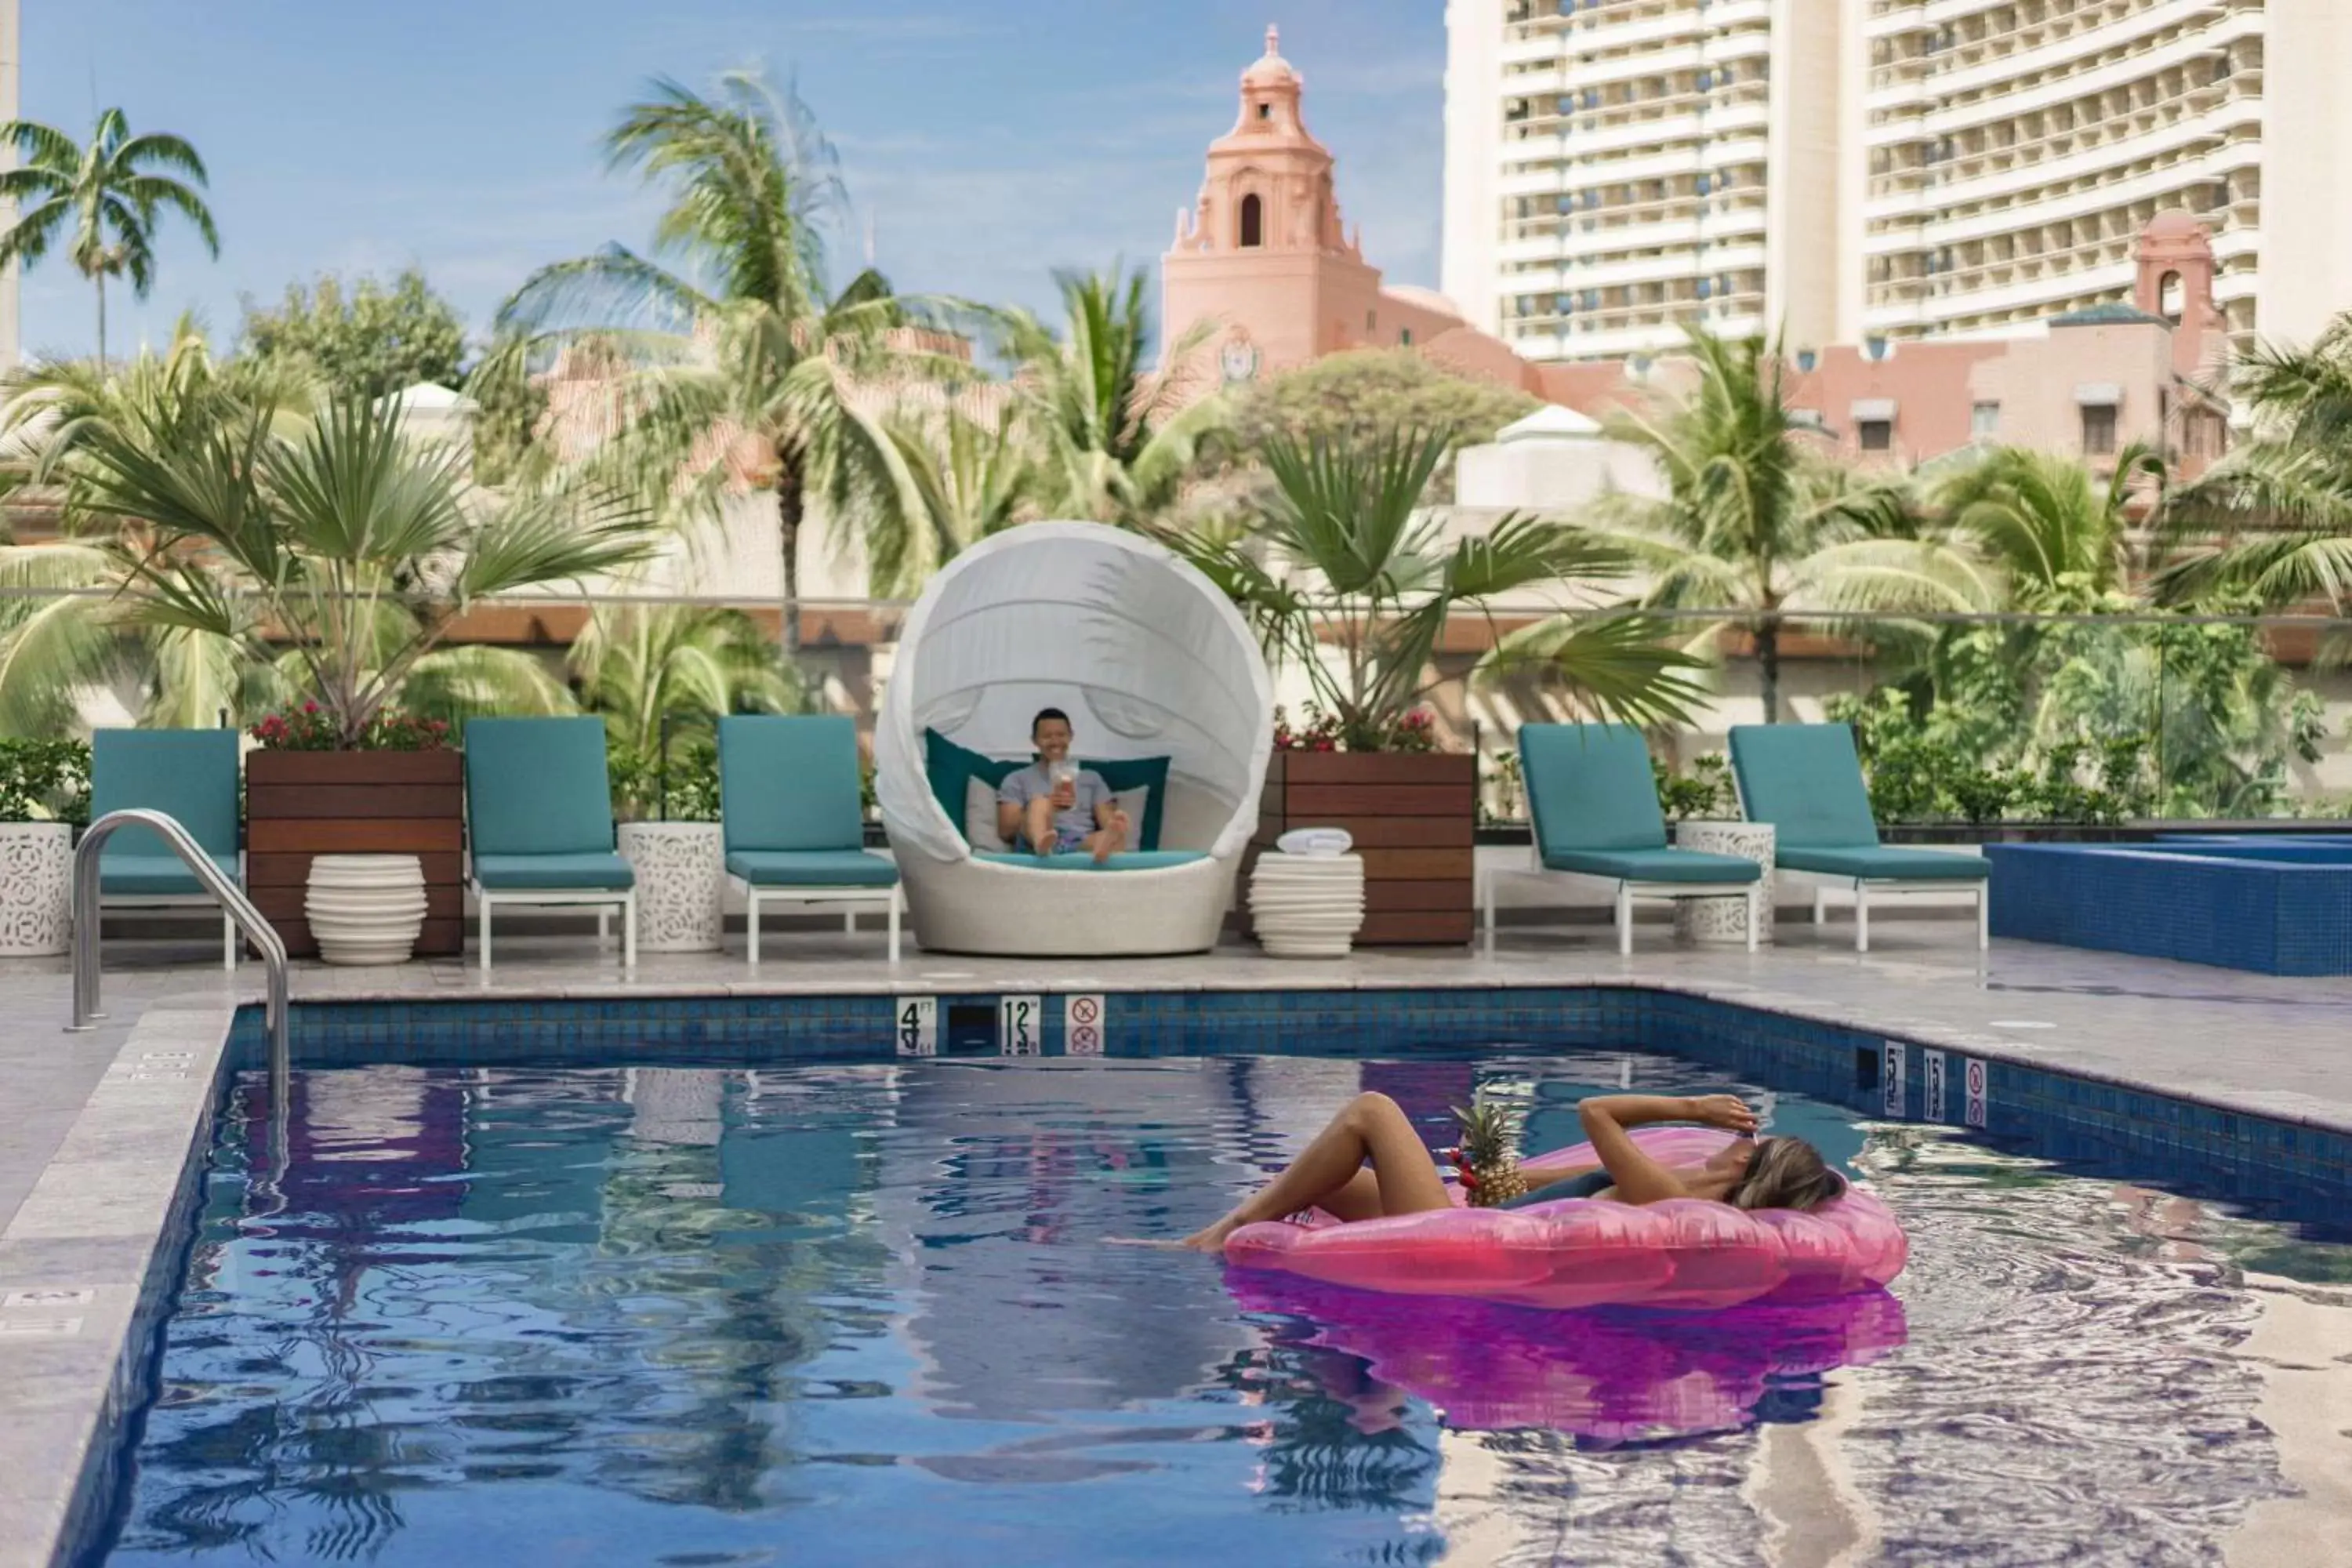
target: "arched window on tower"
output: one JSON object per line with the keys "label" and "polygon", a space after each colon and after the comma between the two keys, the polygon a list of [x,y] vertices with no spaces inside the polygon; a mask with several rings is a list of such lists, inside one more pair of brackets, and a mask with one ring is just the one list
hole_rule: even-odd
{"label": "arched window on tower", "polygon": [[2158,313],[2176,326],[2179,325],[2184,314],[2182,277],[2178,271],[2165,273],[2158,285]]}
{"label": "arched window on tower", "polygon": [[1255,193],[1244,196],[1239,208],[1239,233],[1238,243],[1241,247],[1252,248],[1263,246],[1263,206],[1261,197]]}

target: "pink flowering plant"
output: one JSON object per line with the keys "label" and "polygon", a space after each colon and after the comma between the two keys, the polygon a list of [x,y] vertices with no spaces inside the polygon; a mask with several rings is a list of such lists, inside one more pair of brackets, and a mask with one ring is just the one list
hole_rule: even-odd
{"label": "pink flowering plant", "polygon": [[[1434,750],[1436,731],[1423,701],[1438,682],[1436,658],[1453,617],[1467,613],[1491,617],[1496,598],[1570,589],[1626,574],[1632,558],[1579,527],[1524,514],[1509,514],[1475,534],[1453,540],[1423,499],[1450,444],[1444,432],[1401,431],[1375,443],[1348,446],[1318,438],[1304,446],[1276,436],[1259,449],[1274,485],[1263,510],[1236,529],[1168,531],[1159,537],[1220,586],[1249,621],[1270,661],[1302,674],[1314,698],[1306,721],[1289,730],[1297,747],[1360,752]],[[1545,638],[1511,640],[1479,661],[1480,678],[1526,672],[1549,678],[1598,715],[1644,727],[1686,721],[1700,693],[1696,659],[1674,648],[1654,617],[1613,610],[1552,616]]]}
{"label": "pink flowering plant", "polygon": [[1389,721],[1375,721],[1367,728],[1351,729],[1340,716],[1310,700],[1303,705],[1296,725],[1282,706],[1276,707],[1273,744],[1276,750],[1327,752],[1353,752],[1428,753],[1438,749],[1434,715],[1426,708],[1415,708]]}
{"label": "pink flowering plant", "polygon": [[291,751],[438,751],[447,746],[449,724],[438,719],[378,710],[354,735],[348,734],[330,712],[313,700],[268,715],[251,727],[250,735],[264,749]]}

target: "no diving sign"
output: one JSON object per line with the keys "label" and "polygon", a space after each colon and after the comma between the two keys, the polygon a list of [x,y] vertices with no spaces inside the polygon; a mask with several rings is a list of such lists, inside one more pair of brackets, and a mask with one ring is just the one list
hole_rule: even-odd
{"label": "no diving sign", "polygon": [[1104,1054],[1107,1032],[1105,998],[1099,994],[1071,994],[1065,1000],[1065,1055],[1098,1057]]}

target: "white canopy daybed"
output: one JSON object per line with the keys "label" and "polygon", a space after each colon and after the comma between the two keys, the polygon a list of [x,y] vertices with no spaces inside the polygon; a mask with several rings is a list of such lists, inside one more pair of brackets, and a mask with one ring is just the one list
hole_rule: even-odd
{"label": "white canopy daybed", "polygon": [[[919,941],[927,950],[1018,956],[1107,956],[1202,952],[1214,945],[1230,902],[1240,858],[1255,829],[1271,742],[1272,686],[1257,645],[1237,610],[1202,574],[1156,543],[1101,524],[1040,521],[996,534],[954,558],[929,584],[904,624],[875,737],[877,795]],[[1043,707],[1064,709],[1075,725],[1076,755],[1122,789],[1121,770],[1154,776],[1165,758],[1164,796],[1137,816],[1143,845],[1098,868],[1083,856],[1051,858],[973,847],[993,831],[992,775],[1031,760],[1031,721]]]}

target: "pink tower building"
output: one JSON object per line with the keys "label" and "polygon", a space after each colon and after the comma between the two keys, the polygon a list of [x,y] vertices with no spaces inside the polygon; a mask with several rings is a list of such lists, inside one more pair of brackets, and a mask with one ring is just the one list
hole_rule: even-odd
{"label": "pink tower building", "polygon": [[1174,243],[1162,263],[1162,319],[1171,343],[1202,321],[1214,324],[1208,364],[1184,367],[1206,390],[1206,369],[1227,383],[1302,364],[1343,349],[1412,345],[1463,370],[1537,390],[1533,371],[1498,340],[1472,330],[1451,302],[1427,289],[1383,287],[1381,271],[1363,260],[1358,237],[1345,227],[1335,194],[1333,155],[1306,128],[1302,113],[1303,79],[1278,51],[1278,30],[1267,28],[1265,54],[1241,73],[1239,118],[1231,131],[1209,145],[1205,178],[1193,208],[1178,215]]}

